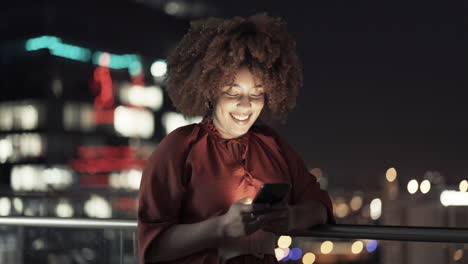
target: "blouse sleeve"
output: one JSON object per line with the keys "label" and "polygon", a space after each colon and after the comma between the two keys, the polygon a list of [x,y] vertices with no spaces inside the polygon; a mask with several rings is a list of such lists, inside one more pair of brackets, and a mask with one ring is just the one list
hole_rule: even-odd
{"label": "blouse sleeve", "polygon": [[327,224],[336,224],[334,216],[332,203],[328,192],[320,188],[320,184],[317,182],[316,177],[309,172],[306,167],[305,164],[298,154],[281,138],[273,131],[276,140],[279,145],[284,157],[288,164],[291,176],[292,185],[291,194],[291,204],[298,204],[304,201],[311,200],[315,200],[324,204],[327,210]]}
{"label": "blouse sleeve", "polygon": [[179,223],[181,218],[180,211],[184,194],[186,190],[185,180],[188,172],[185,166],[185,159],[190,145],[188,141],[191,130],[187,126],[174,131],[163,139],[152,154],[148,160],[142,176],[138,200],[138,235],[140,263],[149,263],[151,256],[155,254],[154,249],[155,242],[162,233],[170,227]]}

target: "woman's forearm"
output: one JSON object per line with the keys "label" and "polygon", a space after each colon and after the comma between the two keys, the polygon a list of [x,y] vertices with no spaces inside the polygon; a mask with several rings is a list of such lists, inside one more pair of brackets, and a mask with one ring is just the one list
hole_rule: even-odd
{"label": "woman's forearm", "polygon": [[318,201],[313,200],[309,200],[293,206],[292,212],[293,216],[292,225],[292,230],[301,230],[309,228],[315,225],[321,224],[325,224],[327,221],[327,210],[324,204]]}
{"label": "woman's forearm", "polygon": [[217,248],[218,243],[222,240],[222,233],[219,222],[221,217],[215,217],[203,221],[191,224],[179,224],[171,227],[162,233],[151,249],[152,253],[150,253],[152,263],[153,262],[174,260],[194,253],[207,248]]}

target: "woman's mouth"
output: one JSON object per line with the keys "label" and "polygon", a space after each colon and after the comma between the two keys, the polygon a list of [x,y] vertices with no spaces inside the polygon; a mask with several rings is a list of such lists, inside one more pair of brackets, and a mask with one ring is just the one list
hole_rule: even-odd
{"label": "woman's mouth", "polygon": [[246,115],[240,115],[234,114],[230,114],[234,121],[239,124],[244,125],[248,123],[250,119],[251,115],[252,114]]}

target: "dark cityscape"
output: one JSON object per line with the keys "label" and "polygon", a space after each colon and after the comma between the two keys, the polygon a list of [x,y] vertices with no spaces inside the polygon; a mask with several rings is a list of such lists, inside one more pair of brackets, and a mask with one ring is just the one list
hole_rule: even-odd
{"label": "dark cityscape", "polygon": [[[186,117],[173,106],[164,86],[168,56],[190,27],[190,21],[210,17],[250,16],[263,11],[286,20],[288,30],[295,39],[304,75],[304,84],[299,93],[296,107],[289,114],[286,122],[270,124],[294,149],[330,196],[337,225],[355,225],[459,228],[466,237],[468,214],[468,138],[467,73],[466,5],[457,2],[399,1],[385,3],[366,1],[288,2],[278,1],[148,0],[60,2],[62,1],[6,1],[0,11],[2,39],[0,43],[0,211],[0,263],[139,263],[136,226],[140,181],[148,158],[165,136],[180,127],[201,122],[202,116]],[[284,235],[278,238],[275,255],[279,263],[468,263],[466,243],[439,240],[427,241],[407,239],[291,236]],[[121,226],[101,228],[91,220],[112,220]],[[55,220],[78,220],[67,227],[51,224]],[[39,221],[27,225],[28,218]],[[25,224],[14,224],[20,218]]]}

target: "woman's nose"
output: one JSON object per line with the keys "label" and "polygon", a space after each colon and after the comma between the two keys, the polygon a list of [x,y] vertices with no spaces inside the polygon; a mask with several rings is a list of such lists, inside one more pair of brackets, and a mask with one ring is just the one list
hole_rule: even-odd
{"label": "woman's nose", "polygon": [[241,96],[237,105],[239,107],[251,107],[251,100],[249,96]]}

